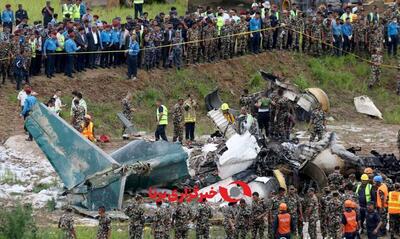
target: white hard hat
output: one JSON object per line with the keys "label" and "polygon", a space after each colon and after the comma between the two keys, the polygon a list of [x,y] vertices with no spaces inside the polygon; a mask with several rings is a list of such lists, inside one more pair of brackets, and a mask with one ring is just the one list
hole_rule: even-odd
{"label": "white hard hat", "polygon": [[269,1],[265,1],[262,5],[265,6],[263,7],[269,9],[271,6]]}

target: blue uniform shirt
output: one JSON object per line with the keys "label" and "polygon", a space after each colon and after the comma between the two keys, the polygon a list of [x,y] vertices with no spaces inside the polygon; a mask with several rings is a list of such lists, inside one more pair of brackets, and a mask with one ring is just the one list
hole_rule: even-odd
{"label": "blue uniform shirt", "polygon": [[25,116],[31,111],[33,106],[35,105],[36,101],[37,101],[35,96],[29,95],[28,95],[24,102],[24,106],[22,111],[21,114],[21,115]]}
{"label": "blue uniform shirt", "polygon": [[45,42],[43,48],[43,54],[46,55],[46,52],[49,51],[55,51],[57,47],[58,43],[57,45],[57,40],[56,40],[52,38],[47,38]]}
{"label": "blue uniform shirt", "polygon": [[112,33],[109,31],[102,31],[101,33],[101,37],[102,43],[104,43],[108,44],[112,43],[112,39],[111,37]]}
{"label": "blue uniform shirt", "polygon": [[74,40],[70,38],[65,41],[65,43],[64,48],[67,53],[72,53],[77,51],[78,49],[76,44]]}
{"label": "blue uniform shirt", "polygon": [[347,24],[347,23],[343,25],[342,28],[342,32],[344,36],[348,36],[346,37],[352,36],[352,28],[351,24]]}
{"label": "blue uniform shirt", "polygon": [[14,22],[14,14],[12,10],[4,10],[2,13],[1,18],[3,23],[9,23]]}
{"label": "blue uniform shirt", "polygon": [[128,54],[132,56],[137,56],[139,52],[140,51],[138,42],[136,41],[132,42],[131,40],[129,47]]}
{"label": "blue uniform shirt", "polygon": [[111,37],[113,44],[117,44],[119,45],[121,33],[120,31],[116,29],[117,30],[113,30],[111,33]]}
{"label": "blue uniform shirt", "polygon": [[250,21],[250,31],[255,31],[261,29],[261,19],[252,18]]}
{"label": "blue uniform shirt", "polygon": [[394,22],[390,22],[388,26],[388,36],[394,36],[398,35],[398,32],[399,26],[397,22],[396,23]]}
{"label": "blue uniform shirt", "polygon": [[334,23],[332,25],[332,34],[335,36],[341,36],[342,34],[342,26],[340,24]]}

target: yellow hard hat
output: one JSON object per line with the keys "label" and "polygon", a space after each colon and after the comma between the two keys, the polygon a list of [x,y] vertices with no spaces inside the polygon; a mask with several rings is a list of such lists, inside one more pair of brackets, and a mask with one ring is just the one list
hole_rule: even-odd
{"label": "yellow hard hat", "polygon": [[368,175],[366,174],[362,174],[361,179],[363,181],[368,181],[369,179]]}
{"label": "yellow hard hat", "polygon": [[221,110],[229,110],[230,109],[228,104],[227,103],[223,103],[221,106]]}

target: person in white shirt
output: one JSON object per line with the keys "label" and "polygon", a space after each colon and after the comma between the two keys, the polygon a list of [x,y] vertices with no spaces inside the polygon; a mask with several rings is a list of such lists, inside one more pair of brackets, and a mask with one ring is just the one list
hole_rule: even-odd
{"label": "person in white shirt", "polygon": [[54,96],[52,97],[55,99],[55,103],[54,105],[56,112],[56,113],[58,116],[62,109],[62,108],[66,106],[62,104],[61,97],[62,93],[60,89],[57,89]]}
{"label": "person in white shirt", "polygon": [[240,17],[237,16],[237,13],[235,9],[230,9],[229,12],[230,20],[232,20],[236,23],[239,23],[240,21]]}
{"label": "person in white shirt", "polygon": [[[17,97],[18,103],[21,108],[22,109],[23,109],[25,100],[27,97],[26,91],[27,89],[31,89],[31,87],[27,84],[25,85],[24,85],[23,89],[19,92]],[[31,90],[31,95],[33,96],[37,96],[37,93],[32,91]]]}
{"label": "person in white shirt", "polygon": [[84,101],[82,93],[75,91],[72,92],[73,97],[71,107],[70,115],[72,116],[73,114],[73,109],[75,106],[74,102],[76,98],[77,99],[79,100],[79,105],[83,107],[85,110],[85,116],[87,113],[87,104],[85,100]]}

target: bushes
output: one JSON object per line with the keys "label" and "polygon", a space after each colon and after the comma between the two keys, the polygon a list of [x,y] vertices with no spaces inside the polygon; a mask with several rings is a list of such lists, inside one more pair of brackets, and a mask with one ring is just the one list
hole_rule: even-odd
{"label": "bushes", "polygon": [[8,209],[0,208],[0,239],[20,239],[22,238],[27,239],[31,239],[38,238],[36,233],[37,229],[34,220],[32,216],[32,209],[31,205],[23,205],[19,204],[14,208]]}

